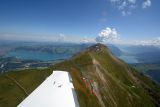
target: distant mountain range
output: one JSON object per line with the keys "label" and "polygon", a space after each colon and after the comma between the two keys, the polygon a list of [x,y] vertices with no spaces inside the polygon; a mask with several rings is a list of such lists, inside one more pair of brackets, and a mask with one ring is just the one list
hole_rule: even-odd
{"label": "distant mountain range", "polygon": [[[99,44],[95,45],[91,46],[75,55],[69,59],[42,70],[32,69],[25,70],[5,73],[0,75],[0,106],[7,107],[17,106],[23,99],[27,96],[52,73],[53,70],[62,70],[70,72],[73,79],[73,84],[75,88],[80,106],[81,107],[160,107],[160,86],[144,75],[138,72],[127,64],[121,60],[115,57],[105,45]],[[46,100],[48,99],[43,99]]]}

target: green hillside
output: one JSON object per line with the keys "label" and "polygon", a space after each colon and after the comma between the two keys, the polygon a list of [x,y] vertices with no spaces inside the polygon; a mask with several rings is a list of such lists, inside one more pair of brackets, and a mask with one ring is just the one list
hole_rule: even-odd
{"label": "green hillside", "polygon": [[70,72],[73,79],[73,83],[79,100],[80,107],[160,107],[160,86],[158,85],[142,74],[139,73],[135,70],[122,61],[113,56],[111,52],[103,45],[97,44],[74,56],[70,59],[54,65],[48,69],[38,70],[34,69],[21,71],[16,71],[3,74],[0,75],[0,107],[15,107],[41,83],[51,74],[53,70],[64,70]]}

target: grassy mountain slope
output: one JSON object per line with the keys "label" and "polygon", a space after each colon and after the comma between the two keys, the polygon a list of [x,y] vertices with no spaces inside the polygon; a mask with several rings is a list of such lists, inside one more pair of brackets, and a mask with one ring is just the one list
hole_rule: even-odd
{"label": "grassy mountain slope", "polygon": [[7,73],[0,75],[0,106],[4,107],[14,107],[18,104],[38,86],[42,82],[51,74],[53,70],[63,70],[68,71],[72,75],[73,81],[74,86],[77,93],[79,102],[81,107],[151,107],[160,106],[160,87],[148,78],[141,74],[137,72],[137,71],[130,67],[122,61],[113,56],[107,48],[103,45],[97,44],[74,56],[69,60],[56,64],[53,66],[43,70],[36,70],[34,69],[30,70],[18,71]]}

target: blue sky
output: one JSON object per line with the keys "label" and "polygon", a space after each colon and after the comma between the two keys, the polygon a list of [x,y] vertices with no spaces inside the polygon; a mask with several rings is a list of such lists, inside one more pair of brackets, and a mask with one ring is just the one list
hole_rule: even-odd
{"label": "blue sky", "polygon": [[[18,39],[16,40],[30,39],[32,40],[43,37],[55,40],[59,35],[63,35],[67,40],[70,36],[70,39],[79,39],[77,41],[81,39],[86,38],[90,40],[96,38],[102,30],[107,28],[107,27],[116,29],[117,36],[123,41],[136,40],[144,40],[155,39],[160,37],[160,14],[159,9],[160,11],[159,3],[160,5],[160,0],[0,0],[0,40],[9,39]],[[106,36],[105,34],[101,36]]]}

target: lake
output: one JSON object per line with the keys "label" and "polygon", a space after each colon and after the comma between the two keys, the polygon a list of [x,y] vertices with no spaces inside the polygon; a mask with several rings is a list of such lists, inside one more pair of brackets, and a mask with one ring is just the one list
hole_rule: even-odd
{"label": "lake", "polygon": [[43,52],[31,51],[21,50],[17,50],[15,51],[10,51],[7,55],[6,53],[5,57],[14,57],[25,60],[36,60],[45,61],[49,61],[63,59],[67,59],[71,57],[72,55],[71,54],[63,53],[64,54],[52,53]]}
{"label": "lake", "polygon": [[154,80],[159,83],[160,83],[160,70],[150,70],[145,73],[148,75]]}
{"label": "lake", "polygon": [[123,60],[127,63],[131,64],[132,63],[139,63],[139,61],[135,58],[137,57],[127,55],[123,55],[118,57]]}

